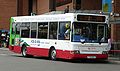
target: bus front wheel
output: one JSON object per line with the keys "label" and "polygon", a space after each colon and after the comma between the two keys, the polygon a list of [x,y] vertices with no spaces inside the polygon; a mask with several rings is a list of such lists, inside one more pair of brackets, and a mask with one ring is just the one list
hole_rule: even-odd
{"label": "bus front wheel", "polygon": [[23,45],[22,48],[22,55],[23,57],[27,57],[27,47]]}
{"label": "bus front wheel", "polygon": [[50,51],[50,59],[52,60],[56,60],[56,51],[53,47]]}

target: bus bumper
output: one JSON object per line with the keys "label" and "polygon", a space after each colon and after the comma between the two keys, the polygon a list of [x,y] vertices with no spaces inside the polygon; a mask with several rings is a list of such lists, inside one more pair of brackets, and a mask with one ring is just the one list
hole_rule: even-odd
{"label": "bus bumper", "polygon": [[74,53],[72,52],[71,54],[71,51],[57,51],[57,56],[58,58],[69,59],[96,59],[100,60],[98,59],[103,60],[107,60],[108,58],[108,54],[86,54]]}
{"label": "bus bumper", "polygon": [[72,55],[68,58],[71,59],[101,59],[105,60],[108,59],[108,54],[70,54]]}
{"label": "bus bumper", "polygon": [[21,47],[19,46],[9,46],[9,50],[13,52],[18,53],[20,54],[21,52]]}

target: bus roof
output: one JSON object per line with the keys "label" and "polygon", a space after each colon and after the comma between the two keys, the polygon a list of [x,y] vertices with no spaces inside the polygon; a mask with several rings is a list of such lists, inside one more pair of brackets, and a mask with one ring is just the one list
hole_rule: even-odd
{"label": "bus roof", "polygon": [[108,15],[96,14],[82,13],[66,13],[64,14],[55,14],[49,15],[51,14],[47,15],[49,14],[45,15],[47,14],[40,15],[30,16],[22,16],[14,17],[10,17],[14,20],[11,22],[50,22],[53,21],[51,22],[60,21],[75,21],[73,20],[77,17],[75,16],[79,14],[80,15],[91,15],[102,16],[106,16]]}
{"label": "bus roof", "polygon": [[63,14],[49,15],[39,15],[31,16],[27,16],[13,17],[10,18],[14,19],[14,22],[47,22],[54,21],[52,22],[57,21],[72,21],[74,18],[73,14],[74,15],[73,13],[66,13],[68,14]]}

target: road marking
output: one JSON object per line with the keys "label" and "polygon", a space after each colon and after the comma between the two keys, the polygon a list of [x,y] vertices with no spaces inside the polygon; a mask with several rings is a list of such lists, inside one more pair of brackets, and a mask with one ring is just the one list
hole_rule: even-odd
{"label": "road marking", "polygon": [[0,55],[5,56],[8,54],[0,54]]}
{"label": "road marking", "polygon": [[6,54],[2,53],[1,55],[0,53],[0,56],[5,56],[14,55],[12,56],[17,55],[21,55],[19,54]]}
{"label": "road marking", "polygon": [[0,50],[10,50],[7,48],[0,48]]}

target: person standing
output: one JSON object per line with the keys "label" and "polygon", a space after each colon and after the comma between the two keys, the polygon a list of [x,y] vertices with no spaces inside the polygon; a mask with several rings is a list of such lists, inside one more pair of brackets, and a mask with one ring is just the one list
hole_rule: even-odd
{"label": "person standing", "polygon": [[69,11],[69,5],[67,6],[66,7],[64,11],[64,13],[68,13]]}
{"label": "person standing", "polygon": [[70,24],[67,23],[65,26],[66,30],[64,34],[65,39],[69,40],[70,38]]}

